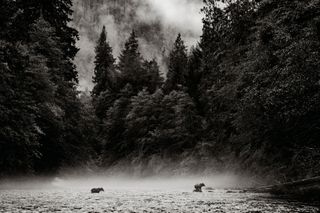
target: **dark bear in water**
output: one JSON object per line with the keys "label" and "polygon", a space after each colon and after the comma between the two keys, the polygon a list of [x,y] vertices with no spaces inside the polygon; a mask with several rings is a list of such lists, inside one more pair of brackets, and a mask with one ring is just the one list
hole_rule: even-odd
{"label": "dark bear in water", "polygon": [[204,183],[199,183],[201,184],[197,184],[193,187],[195,188],[194,191],[195,192],[202,192],[202,187],[206,186],[205,185]]}
{"label": "dark bear in water", "polygon": [[102,188],[92,188],[91,191],[91,193],[101,193],[99,192],[104,191],[104,189]]}

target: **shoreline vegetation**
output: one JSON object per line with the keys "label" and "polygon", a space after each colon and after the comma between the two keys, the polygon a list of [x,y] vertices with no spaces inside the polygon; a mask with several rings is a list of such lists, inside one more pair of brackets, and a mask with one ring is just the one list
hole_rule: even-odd
{"label": "shoreline vegetation", "polygon": [[320,177],[314,177],[312,178],[299,180],[290,182],[273,185],[271,185],[260,187],[254,187],[246,189],[245,188],[245,192],[264,193],[268,193],[279,196],[287,196],[292,198],[296,198],[301,200],[310,201],[308,202],[316,201],[320,201]]}
{"label": "shoreline vegetation", "polygon": [[140,171],[143,176],[154,175],[164,170],[180,173],[197,174],[224,171],[231,171],[237,174],[250,174],[258,179],[262,177],[269,183],[284,183],[320,176],[320,25],[320,2],[316,0],[263,0],[223,1],[223,8],[218,0],[204,0],[203,32],[199,44],[188,51],[181,34],[178,35],[167,57],[168,74],[163,75],[156,60],[145,60],[140,53],[139,32],[133,29],[116,61],[108,40],[108,30],[104,26],[95,47],[94,77],[93,81],[95,85],[91,93],[77,92],[78,74],[73,60],[78,51],[76,44],[79,32],[68,25],[72,12],[72,0],[41,1],[37,0],[4,0],[0,7],[0,135],[0,177],[56,175],[63,172],[65,168],[86,168],[87,173],[115,168],[127,168],[130,172]]}

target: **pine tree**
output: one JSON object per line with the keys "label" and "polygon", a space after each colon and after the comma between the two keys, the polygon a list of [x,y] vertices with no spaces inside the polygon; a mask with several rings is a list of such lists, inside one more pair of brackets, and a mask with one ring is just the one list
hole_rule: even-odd
{"label": "pine tree", "polygon": [[78,32],[74,28],[70,27],[69,22],[71,21],[72,9],[72,0],[33,0],[27,1],[21,0],[17,0],[12,3],[16,11],[14,11],[14,16],[10,23],[14,26],[10,31],[8,38],[9,40],[14,42],[19,41],[25,41],[29,39],[29,30],[32,24],[34,24],[41,16],[55,29],[56,35],[59,39],[59,43],[62,47],[61,51],[63,52],[63,58],[67,65],[64,72],[64,77],[67,81],[71,81],[78,82],[78,74],[73,63],[73,60],[79,50],[76,46],[76,41],[78,38]]}
{"label": "pine tree", "polygon": [[[39,138],[41,131],[36,122],[36,117],[39,110],[40,100],[39,102],[40,95],[36,96],[37,100],[33,97],[36,93],[37,89],[44,89],[41,71],[45,74],[46,66],[45,68],[43,57],[32,55],[28,50],[26,46],[18,44],[11,44],[0,40],[0,117],[0,176],[7,175],[13,175],[23,173],[33,173],[34,163],[39,154]],[[30,61],[28,58],[30,54]],[[32,68],[32,74],[30,72]]]}
{"label": "pine tree", "polygon": [[167,79],[164,87],[166,92],[168,93],[173,90],[178,90],[185,86],[186,84],[186,79],[185,79],[187,72],[187,65],[188,59],[186,46],[185,46],[184,42],[181,37],[181,34],[178,34],[178,36],[174,44],[174,46],[171,52],[170,51],[169,62],[169,69],[167,75]]}
{"label": "pine tree", "polygon": [[125,48],[124,49],[121,53],[119,60],[118,68],[121,74],[122,81],[122,85],[125,85],[129,83],[133,88],[133,91],[137,92],[141,90],[144,86],[142,83],[144,79],[143,78],[145,75],[144,71],[142,68],[143,60],[139,51],[139,46],[135,31],[132,31],[129,38],[125,44]]}
{"label": "pine tree", "polygon": [[102,132],[102,136],[106,142],[104,148],[104,159],[105,163],[111,163],[115,160],[119,160],[120,159],[133,150],[132,144],[127,141],[124,134],[126,130],[125,119],[128,113],[130,105],[130,99],[134,94],[131,84],[128,84],[120,91],[118,99],[114,101],[113,105],[108,109],[106,113],[106,117],[104,121],[104,128]]}
{"label": "pine tree", "polygon": [[200,102],[200,95],[201,97],[200,89],[200,85],[202,77],[202,64],[203,54],[202,49],[198,46],[191,48],[190,54],[188,58],[188,71],[186,77],[186,85],[188,94],[191,96],[196,104],[198,110],[201,111],[203,110],[203,107]]}
{"label": "pine tree", "polygon": [[56,33],[55,29],[50,25],[50,23],[45,20],[43,16],[40,17],[35,23],[30,26],[29,35],[32,46],[33,51],[44,56],[46,59],[46,64],[49,68],[48,72],[49,72],[51,76],[51,80],[56,84],[57,84],[63,81],[67,81],[65,78],[65,73],[68,67],[68,63],[64,58],[62,49],[64,48],[60,43],[59,38]]}
{"label": "pine tree", "polygon": [[157,62],[154,59],[150,61],[146,61],[143,63],[143,67],[145,76],[143,77],[145,81],[141,83],[146,86],[146,87],[150,93],[154,93],[156,90],[160,88],[163,83],[163,79],[160,73],[159,66]]}
{"label": "pine tree", "polygon": [[251,140],[251,146],[255,147],[257,155],[249,157],[250,161],[259,162],[263,165],[272,168],[277,174],[281,173],[286,177],[290,173],[302,178],[311,174],[315,175],[319,174],[320,163],[315,156],[319,156],[320,151],[318,130],[320,118],[319,106],[320,102],[319,94],[320,90],[319,82],[320,78],[319,74],[320,64],[318,58],[320,57],[319,26],[320,15],[318,11],[319,3],[315,1],[263,1],[257,11],[259,15],[259,23],[255,29],[251,48],[242,77],[242,84],[239,91],[242,95],[240,109],[237,114],[237,125],[240,137],[247,136],[244,144]]}
{"label": "pine tree", "polygon": [[75,43],[77,31],[68,26],[71,13],[71,1],[56,0],[52,1],[40,1],[36,0],[24,1],[18,0],[16,1],[5,1],[0,7],[1,26],[5,28],[0,34],[0,121],[0,176],[11,174],[37,172],[53,172],[66,165],[78,165],[91,156],[88,137],[83,134],[88,127],[81,111],[81,106],[76,89],[77,73],[72,60],[77,50]]}
{"label": "pine tree", "polygon": [[[33,55],[44,58],[43,63],[46,68],[41,72],[48,72],[50,82],[52,82],[54,88],[54,93],[52,97],[44,96],[45,104],[40,107],[37,115],[36,122],[42,133],[39,137],[40,149],[41,157],[36,161],[35,168],[38,171],[53,171],[59,168],[63,159],[64,125],[63,120],[64,112],[61,105],[63,105],[62,98],[58,93],[61,87],[61,85],[65,83],[64,74],[66,63],[63,57],[62,47],[59,43],[59,39],[56,35],[55,31],[48,22],[44,20],[42,15],[35,23],[30,26],[29,35],[30,39],[29,48]],[[35,66],[30,70],[34,73],[36,67]],[[37,96],[34,96],[30,99],[33,99]]]}
{"label": "pine tree", "polygon": [[[37,114],[36,123],[42,133],[39,137],[41,158],[37,159],[35,167],[38,172],[55,172],[65,164],[75,164],[89,155],[84,153],[91,149],[84,148],[86,142],[82,133],[81,103],[77,97],[78,95],[74,82],[66,78],[66,71],[69,66],[69,62],[64,57],[63,47],[60,43],[60,39],[57,35],[55,29],[41,16],[31,27],[29,34],[30,40],[29,51],[37,57],[30,58],[38,61],[39,57],[43,58],[42,63],[46,67],[42,69],[42,75],[47,74],[46,80],[50,82],[54,90],[53,94],[44,96],[44,88],[35,88],[36,93],[29,99],[34,100],[38,95],[44,99],[44,104],[40,105]],[[37,67],[36,64],[30,69],[31,74],[41,69]],[[28,88],[34,88],[30,86]]]}
{"label": "pine tree", "polygon": [[12,29],[10,26],[12,23],[12,19],[13,19],[15,14],[17,11],[17,7],[16,2],[9,0],[2,0],[0,6],[0,27],[1,31],[0,32],[0,38],[2,39],[6,38],[6,39],[10,38]]}
{"label": "pine tree", "polygon": [[96,54],[95,59],[95,67],[93,81],[95,84],[95,86],[92,91],[93,97],[98,97],[102,92],[109,91],[114,91],[115,89],[115,68],[114,64],[115,60],[112,54],[112,49],[107,41],[107,38],[105,26],[103,26],[103,28],[95,50]]}

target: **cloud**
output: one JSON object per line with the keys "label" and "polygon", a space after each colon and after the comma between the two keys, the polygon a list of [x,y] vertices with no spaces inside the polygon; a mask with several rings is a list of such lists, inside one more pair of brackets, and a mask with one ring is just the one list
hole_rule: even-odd
{"label": "cloud", "polygon": [[76,65],[79,72],[80,90],[92,89],[93,85],[92,80],[93,71],[94,51],[95,44],[101,31],[103,25],[106,25],[108,40],[113,49],[114,56],[118,57],[131,30],[135,29],[138,33],[141,52],[145,59],[149,59],[156,58],[160,66],[162,72],[166,73],[166,67],[165,58],[171,48],[174,41],[178,33],[181,33],[188,47],[196,44],[200,37],[202,29],[202,15],[200,11],[203,6],[202,0],[121,0],[116,1],[106,0],[74,0],[74,20],[73,25],[79,32],[80,36],[80,40],[77,44],[80,50],[75,60]]}
{"label": "cloud", "polygon": [[163,24],[166,26],[170,26],[175,27],[178,31],[185,32],[189,32],[195,35],[200,35],[202,28],[202,16],[200,11],[203,6],[200,0],[192,0],[194,1],[186,0],[148,0],[148,4],[150,4],[152,8],[158,15],[161,19]]}

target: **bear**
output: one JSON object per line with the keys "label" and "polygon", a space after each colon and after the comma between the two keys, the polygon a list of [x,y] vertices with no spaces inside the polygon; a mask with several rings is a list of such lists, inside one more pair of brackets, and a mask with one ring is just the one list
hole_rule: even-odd
{"label": "bear", "polygon": [[197,184],[193,187],[195,188],[193,192],[202,192],[202,187],[206,186],[205,185],[204,183],[199,183],[201,184]]}
{"label": "bear", "polygon": [[91,193],[101,193],[99,192],[104,191],[104,189],[100,187],[101,188],[93,188],[91,189]]}

